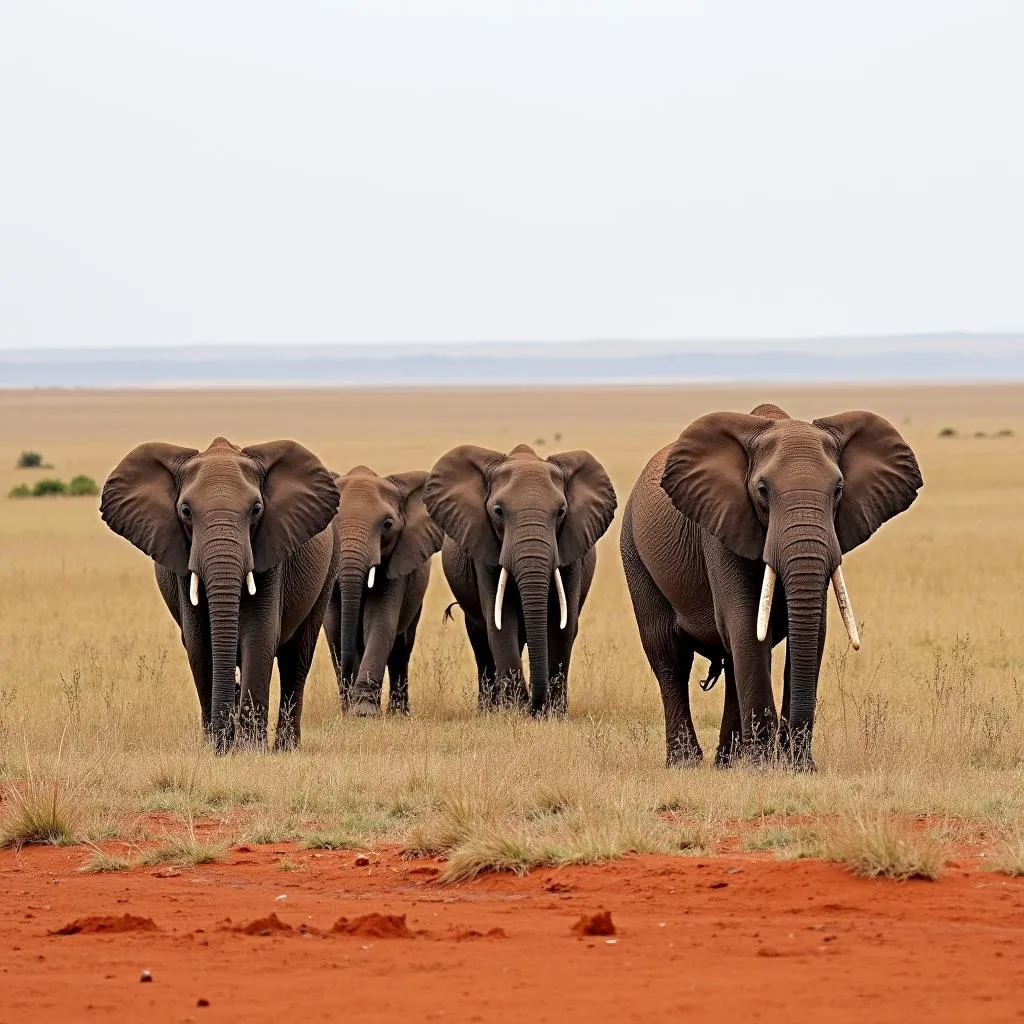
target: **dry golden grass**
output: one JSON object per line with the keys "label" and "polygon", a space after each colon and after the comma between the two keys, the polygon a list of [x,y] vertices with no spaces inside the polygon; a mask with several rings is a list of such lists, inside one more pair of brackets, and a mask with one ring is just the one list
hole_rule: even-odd
{"label": "dry golden grass", "polygon": [[940,875],[946,859],[944,849],[935,839],[911,829],[898,820],[880,815],[861,815],[857,814],[833,829],[824,838],[821,851],[824,858],[844,864],[854,873],[867,878],[890,878],[900,881],[915,879],[936,880]]}
{"label": "dry golden grass", "polygon": [[[300,752],[216,758],[201,742],[195,692],[176,630],[157,593],[150,562],[100,523],[94,499],[0,500],[0,774],[6,821],[30,777],[47,793],[61,780],[74,782],[75,836],[141,836],[149,813],[219,822],[238,841],[362,846],[385,840],[452,857],[451,874],[616,855],[627,850],[709,849],[720,822],[781,814],[846,815],[933,814],[1011,827],[1024,808],[1024,445],[1024,389],[795,389],[763,387],[517,392],[19,392],[0,395],[0,494],[39,473],[12,468],[22,449],[40,450],[61,476],[87,473],[100,481],[130,446],[150,438],[204,447],[218,433],[245,443],[285,436],[300,439],[340,472],[362,461],[384,472],[428,466],[450,446],[467,440],[502,449],[543,438],[542,452],[588,447],[606,465],[623,503],[644,461],[695,416],[715,408],[747,409],[771,399],[803,418],[862,406],[894,420],[918,452],[927,485],[917,504],[846,560],[846,577],[863,629],[863,649],[854,656],[833,621],[822,678],[815,751],[820,773],[665,771],[660,698],[639,644],[617,553],[618,519],[599,547],[598,575],[582,624],[570,685],[571,716],[567,722],[535,722],[513,715],[476,717],[473,663],[461,622],[440,624],[449,592],[436,562],[412,667],[410,719],[342,720],[329,659],[322,643],[308,685]],[[705,695],[693,687],[695,719],[705,751],[713,749],[721,710],[722,686]],[[946,425],[958,429],[957,438],[938,438]],[[1007,428],[1014,436],[974,438]]]}

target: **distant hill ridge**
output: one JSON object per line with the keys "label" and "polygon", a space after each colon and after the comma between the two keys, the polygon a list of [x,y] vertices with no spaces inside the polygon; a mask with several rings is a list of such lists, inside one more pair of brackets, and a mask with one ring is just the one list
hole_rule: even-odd
{"label": "distant hill ridge", "polygon": [[414,345],[308,346],[36,350],[0,350],[0,388],[53,387],[103,388],[107,387],[341,385],[357,386],[562,385],[611,383],[634,384],[698,381],[881,382],[1024,381],[1024,334],[945,334],[906,336],[799,339],[764,342],[748,341],[515,343]]}

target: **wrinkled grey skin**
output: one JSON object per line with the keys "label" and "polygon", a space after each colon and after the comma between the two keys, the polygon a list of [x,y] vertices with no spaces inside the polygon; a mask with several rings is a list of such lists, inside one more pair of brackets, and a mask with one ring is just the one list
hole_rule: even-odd
{"label": "wrinkled grey skin", "polygon": [[[339,573],[323,623],[338,678],[343,709],[363,718],[380,714],[384,667],[389,676],[389,712],[408,713],[408,668],[429,577],[431,556],[440,549],[443,532],[428,516],[422,498],[427,472],[416,471],[381,477],[363,465],[335,478],[341,497],[335,528],[340,552]],[[367,586],[371,567],[374,571],[374,587]]]}
{"label": "wrinkled grey skin", "polygon": [[[274,658],[279,662],[281,697],[275,745],[279,750],[299,743],[304,686],[340,558],[332,522],[338,506],[338,490],[331,475],[313,454],[294,441],[277,441],[241,449],[218,437],[205,452],[155,442],[139,446],[126,456],[105,481],[100,512],[108,526],[154,559],[159,590],[180,628],[198,694],[205,736],[223,753],[237,740],[246,745],[267,746],[269,692]],[[198,607],[190,601],[191,573],[199,574]],[[257,592],[251,597],[245,584],[252,571]],[[241,689],[236,688],[236,667],[241,673]]]}
{"label": "wrinkled grey skin", "polygon": [[[477,661],[480,709],[486,711],[506,704],[529,705],[532,714],[565,713],[567,706],[567,678],[581,610],[590,587],[596,563],[594,546],[613,518],[617,498],[601,465],[586,451],[567,452],[542,458],[524,444],[507,455],[466,444],[450,451],[433,467],[424,493],[428,511],[446,532],[441,562],[453,593],[464,614],[467,633]],[[496,595],[501,567],[509,573],[500,630],[495,623]],[[556,567],[560,571],[566,596],[567,622],[563,630],[553,576]],[[529,647],[530,695],[523,678],[522,650]]]}
{"label": "wrinkled grey skin", "polygon": [[[817,689],[825,637],[825,609],[830,580],[845,553],[867,540],[884,522],[909,507],[923,483],[913,452],[890,423],[870,412],[848,412],[809,423],[791,419],[780,408],[766,404],[750,414],[714,413],[694,421],[677,440],[652,458],[638,480],[625,509],[619,546],[644,650],[660,686],[665,711],[667,764],[697,763],[703,758],[689,710],[689,676],[695,652],[711,660],[714,674],[724,668],[727,694],[715,764],[728,765],[740,750],[762,762],[778,751],[798,767],[813,769],[811,747]],[[766,640],[758,642],[755,627],[766,562],[779,575]],[[781,732],[771,685],[771,650],[787,638]],[[857,608],[856,587],[850,587],[853,607]]]}

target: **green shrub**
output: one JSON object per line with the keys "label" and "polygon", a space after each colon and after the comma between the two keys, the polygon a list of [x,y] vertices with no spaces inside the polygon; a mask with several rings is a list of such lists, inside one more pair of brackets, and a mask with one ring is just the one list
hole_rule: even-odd
{"label": "green shrub", "polygon": [[37,497],[53,495],[62,495],[67,493],[67,487],[65,483],[59,479],[49,478],[45,478],[36,482],[32,492],[33,497]]}
{"label": "green shrub", "polygon": [[41,453],[30,451],[23,451],[19,457],[17,463],[17,468],[41,468],[43,465],[43,457]]}
{"label": "green shrub", "polygon": [[8,496],[10,498],[17,498],[32,497],[32,490],[25,484],[21,484],[14,487],[9,491]]}
{"label": "green shrub", "polygon": [[951,427],[941,429],[938,436],[941,438],[955,437],[957,433],[955,429]]}
{"label": "green shrub", "polygon": [[99,487],[91,477],[81,474],[72,478],[68,486],[67,493],[73,496],[94,496],[99,494]]}

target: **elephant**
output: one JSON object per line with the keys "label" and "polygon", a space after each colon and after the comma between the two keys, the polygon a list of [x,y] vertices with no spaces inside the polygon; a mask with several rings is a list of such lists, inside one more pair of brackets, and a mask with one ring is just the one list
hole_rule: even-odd
{"label": "elephant", "polygon": [[[275,747],[284,750],[299,744],[304,687],[327,604],[341,563],[333,522],[340,499],[334,478],[315,455],[293,440],[278,440],[241,449],[220,436],[204,451],[158,442],[142,444],[123,458],[104,483],[100,511],[106,525],[154,559],[159,591],[180,629],[199,698],[204,733],[220,753],[226,752],[236,741],[261,748],[267,745],[269,691],[274,658],[278,660],[281,696]],[[241,673],[240,692],[236,686],[236,667]]]}
{"label": "elephant", "polygon": [[323,623],[338,678],[342,708],[361,718],[379,715],[385,666],[389,677],[389,712],[409,713],[408,668],[430,574],[432,556],[441,548],[443,530],[429,518],[422,498],[427,471],[413,471],[381,477],[365,466],[358,466],[335,479],[341,498],[336,524],[340,551],[340,568]]}
{"label": "elephant", "polygon": [[[487,712],[503,705],[529,706],[532,715],[567,712],[567,677],[580,614],[592,582],[596,564],[595,544],[610,526],[616,507],[616,494],[601,464],[587,451],[571,451],[542,458],[528,445],[520,445],[507,454],[464,444],[448,452],[434,466],[426,482],[425,501],[431,517],[445,530],[441,564],[456,601],[461,607],[477,665],[480,709]],[[523,643],[529,648],[530,691],[527,695],[522,666]]]}
{"label": "elephant", "polygon": [[[715,765],[728,766],[740,752],[761,764],[777,755],[796,768],[814,770],[811,751],[818,681],[824,648],[827,588],[831,580],[853,649],[859,648],[859,633],[841,567],[843,555],[865,542],[883,523],[911,506],[924,482],[914,453],[894,427],[874,412],[850,411],[808,422],[792,419],[775,405],[760,405],[750,415],[718,411],[698,418],[647,463],[626,505],[620,540],[621,554],[642,645],[660,687],[665,714],[667,765],[697,764],[703,756],[690,714],[688,683],[695,652],[713,664],[703,688],[709,689],[724,667],[726,692]],[[782,639],[787,639],[780,726],[771,685],[771,651]]]}

